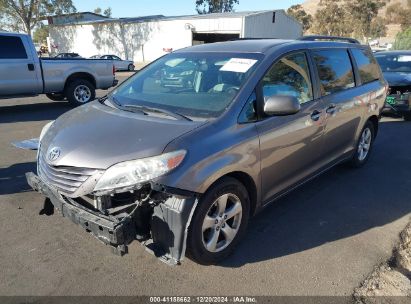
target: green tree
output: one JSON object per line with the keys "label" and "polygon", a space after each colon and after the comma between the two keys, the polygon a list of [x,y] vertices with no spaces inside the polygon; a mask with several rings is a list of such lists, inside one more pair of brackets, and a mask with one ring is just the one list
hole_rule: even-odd
{"label": "green tree", "polygon": [[38,25],[49,16],[75,12],[76,10],[71,0],[0,0],[0,21],[5,25],[3,26],[16,31],[23,31],[30,35],[35,27]]}
{"label": "green tree", "polygon": [[234,5],[239,4],[239,0],[196,0],[196,9],[199,14],[218,13],[226,12],[230,12],[234,11]]}
{"label": "green tree", "polygon": [[49,35],[49,29],[47,25],[40,23],[40,25],[34,30],[33,35],[33,41],[35,42],[42,43],[46,43],[47,39],[47,38]]}
{"label": "green tree", "polygon": [[408,28],[398,33],[397,33],[395,41],[393,45],[393,49],[398,50],[407,50],[411,49],[411,27]]}
{"label": "green tree", "polygon": [[109,7],[103,11],[100,7],[97,7],[94,11],[94,13],[102,15],[106,17],[111,18],[112,16],[112,9]]}
{"label": "green tree", "polygon": [[301,23],[303,27],[304,32],[311,28],[311,27],[313,20],[312,16],[309,13],[308,15],[302,6],[302,5],[299,4],[291,6],[287,11],[287,14],[293,17]]}
{"label": "green tree", "polygon": [[352,28],[350,25],[349,18],[348,16],[350,15],[347,11],[346,7],[342,1],[334,0],[321,0],[319,4],[319,8],[316,13],[314,17],[313,27],[313,31],[321,35],[325,35],[346,36],[352,33]]}
{"label": "green tree", "polygon": [[357,37],[361,37],[364,41],[368,41],[369,38],[375,34],[375,31],[380,32],[385,32],[385,23],[382,19],[375,20],[378,16],[379,10],[386,5],[386,0],[347,0],[345,5],[347,10],[350,14],[351,23],[354,27],[354,33]]}

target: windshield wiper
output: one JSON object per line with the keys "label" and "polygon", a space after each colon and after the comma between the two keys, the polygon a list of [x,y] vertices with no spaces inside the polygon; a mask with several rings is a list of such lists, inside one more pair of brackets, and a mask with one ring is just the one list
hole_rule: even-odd
{"label": "windshield wiper", "polygon": [[143,106],[139,105],[127,104],[125,105],[120,105],[122,109],[123,108],[132,108],[137,109],[142,112],[146,114],[148,114],[146,112],[162,113],[180,120],[192,121],[193,120],[184,115],[179,113],[163,109],[151,107]]}
{"label": "windshield wiper", "polygon": [[120,104],[114,96],[110,96],[112,97],[109,99],[111,102],[115,107],[124,111],[126,111],[134,113],[140,113],[144,115],[149,115],[141,109],[130,105],[125,105],[125,106]]}

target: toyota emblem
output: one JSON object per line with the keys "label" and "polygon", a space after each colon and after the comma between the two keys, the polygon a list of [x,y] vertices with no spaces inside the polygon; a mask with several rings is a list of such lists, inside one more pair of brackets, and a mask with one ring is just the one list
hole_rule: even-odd
{"label": "toyota emblem", "polygon": [[52,148],[49,152],[48,157],[49,161],[54,161],[58,159],[60,155],[61,151],[60,148],[56,147]]}

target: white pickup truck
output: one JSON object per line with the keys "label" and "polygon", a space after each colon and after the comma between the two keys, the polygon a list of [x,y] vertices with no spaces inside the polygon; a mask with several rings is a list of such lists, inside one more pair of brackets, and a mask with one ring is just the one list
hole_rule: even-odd
{"label": "white pickup truck", "polygon": [[40,94],[45,94],[51,99],[57,101],[66,99],[74,105],[79,105],[95,99],[95,89],[108,89],[118,83],[115,77],[115,69],[112,61],[93,59],[70,59],[38,58],[35,47],[31,39],[28,35],[15,33],[0,32],[0,99],[27,96],[34,96]]}

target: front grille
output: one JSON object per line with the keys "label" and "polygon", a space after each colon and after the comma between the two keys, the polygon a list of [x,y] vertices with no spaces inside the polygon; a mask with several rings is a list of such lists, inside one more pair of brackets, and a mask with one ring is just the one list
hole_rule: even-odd
{"label": "front grille", "polygon": [[53,166],[48,164],[45,159],[43,154],[39,152],[38,163],[38,173],[41,178],[46,182],[50,184],[56,188],[61,192],[68,195],[72,194],[91,176],[95,174],[98,170],[94,169],[65,166]]}

